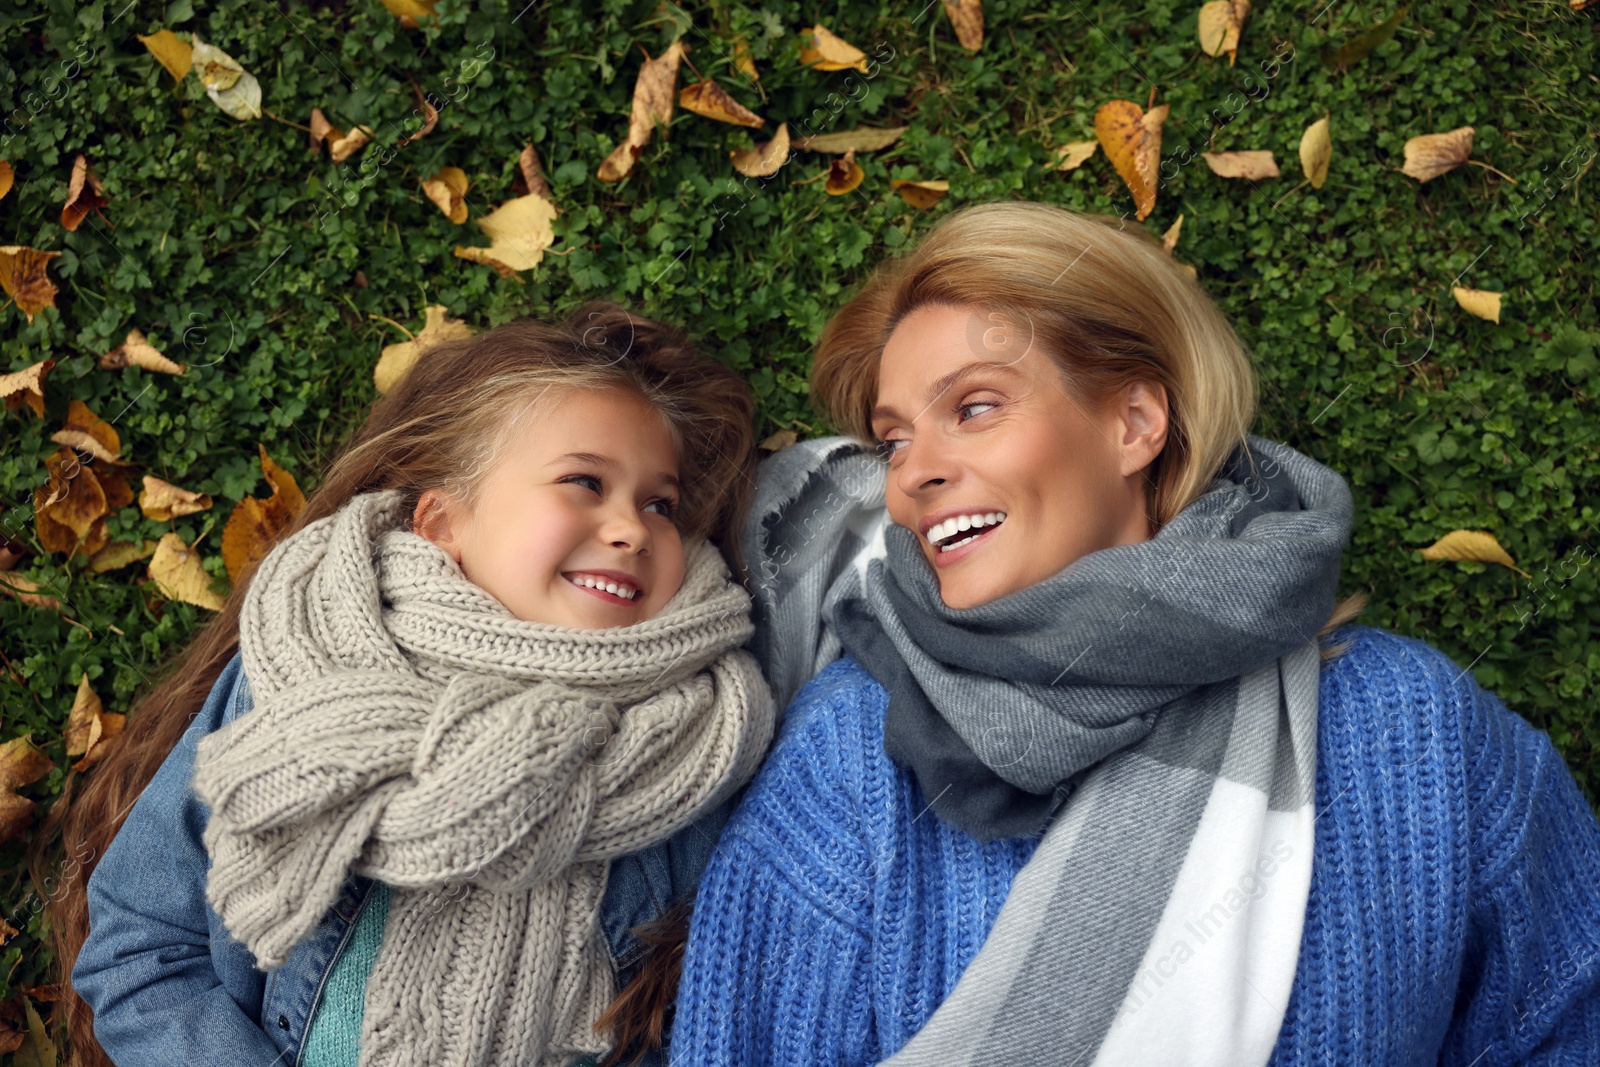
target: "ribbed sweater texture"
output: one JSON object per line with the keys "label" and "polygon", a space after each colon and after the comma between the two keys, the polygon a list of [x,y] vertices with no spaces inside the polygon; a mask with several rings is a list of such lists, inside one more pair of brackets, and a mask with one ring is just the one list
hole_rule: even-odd
{"label": "ribbed sweater texture", "polygon": [[381,946],[391,889],[383,882],[374,882],[353,930],[328,975],[319,1005],[315,1008],[300,1067],[356,1067],[359,1057],[366,985]]}

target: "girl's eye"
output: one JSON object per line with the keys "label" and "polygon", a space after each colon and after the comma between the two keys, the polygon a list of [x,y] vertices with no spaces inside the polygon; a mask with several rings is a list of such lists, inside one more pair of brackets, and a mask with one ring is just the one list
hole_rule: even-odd
{"label": "girl's eye", "polygon": [[679,504],[675,501],[667,498],[663,498],[652,502],[650,506],[661,505],[663,509],[661,514],[670,519],[676,518]]}
{"label": "girl's eye", "polygon": [[[602,492],[601,487],[602,483],[599,477],[585,474],[578,474],[565,477],[559,481],[563,483],[572,483],[576,484],[593,483],[589,486],[598,494]],[[678,502],[669,498],[660,498],[651,502],[647,507],[661,506],[663,510],[659,513],[670,519],[676,518],[679,506]]]}
{"label": "girl's eye", "polygon": [[577,483],[584,482],[593,483],[593,488],[596,493],[601,492],[600,487],[601,483],[599,477],[583,474],[574,475],[561,479],[562,483]]}

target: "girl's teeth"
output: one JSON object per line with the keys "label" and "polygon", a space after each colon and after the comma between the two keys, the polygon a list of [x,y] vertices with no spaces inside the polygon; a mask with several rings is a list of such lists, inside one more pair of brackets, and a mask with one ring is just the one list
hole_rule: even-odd
{"label": "girl's teeth", "polygon": [[629,600],[634,599],[637,594],[637,590],[629,589],[614,582],[605,582],[589,576],[584,576],[570,580],[576,584],[589,588],[597,588]]}

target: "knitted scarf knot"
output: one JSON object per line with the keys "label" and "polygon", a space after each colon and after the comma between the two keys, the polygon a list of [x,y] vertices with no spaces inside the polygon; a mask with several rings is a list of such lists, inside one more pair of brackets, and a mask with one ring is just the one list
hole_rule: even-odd
{"label": "knitted scarf knot", "polygon": [[469,579],[443,550],[408,529],[398,489],[363,494],[274,547],[251,580],[240,621],[240,647],[256,708],[199,742],[194,788],[212,811],[203,839],[212,860],[207,897],[229,930],[265,968],[277,968],[332,907],[349,870],[394,886],[382,944],[365,993],[360,1067],[562,1064],[610,1045],[592,1026],[613,995],[613,974],[597,918],[611,861],[672,837],[750,778],[772,738],[773,699],[752,657],[740,647],[752,633],[749,595],[734,581],[718,549],[703,539],[687,545],[683,586],[655,617],[626,627],[589,630],[522,621]]}

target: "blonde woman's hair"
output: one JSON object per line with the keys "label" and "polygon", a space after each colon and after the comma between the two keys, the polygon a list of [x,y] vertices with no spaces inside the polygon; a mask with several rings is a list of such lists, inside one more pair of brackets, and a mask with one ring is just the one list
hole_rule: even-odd
{"label": "blonde woman's hair", "polygon": [[[1054,361],[1072,395],[1096,407],[1136,380],[1163,386],[1169,407],[1168,442],[1146,471],[1147,512],[1157,530],[1204,492],[1235,448],[1244,441],[1256,414],[1257,382],[1250,359],[1232,326],[1194,278],[1142,226],[1116,218],[1030,202],[1000,202],[967,207],[949,215],[908,253],[883,262],[858,293],[827,324],[818,343],[811,379],[813,402],[843,432],[867,444],[875,443],[869,415],[876,402],[880,357],[894,328],[912,311],[933,305],[997,313],[1014,325],[1031,324],[1032,342]],[[1325,631],[1354,617],[1361,605],[1353,597],[1337,605]]]}

